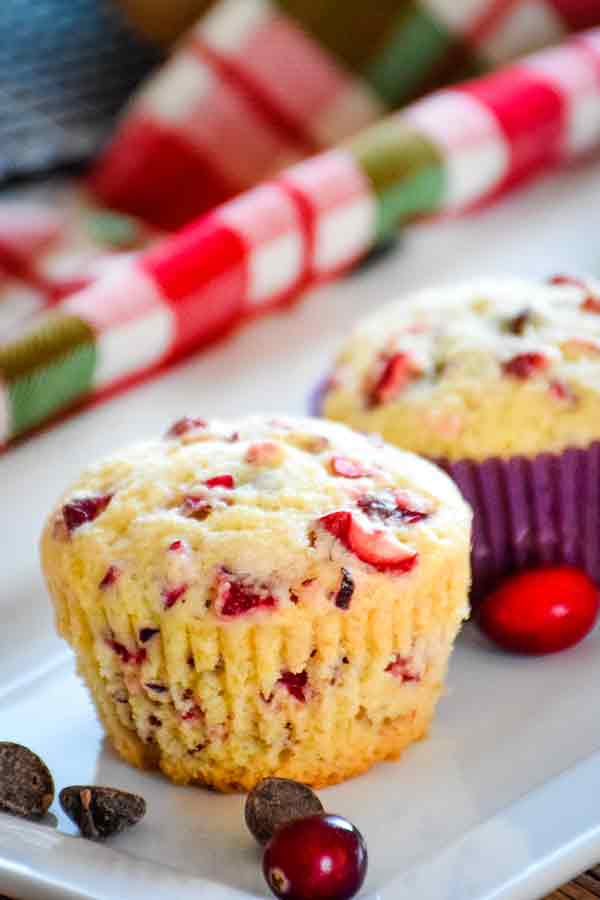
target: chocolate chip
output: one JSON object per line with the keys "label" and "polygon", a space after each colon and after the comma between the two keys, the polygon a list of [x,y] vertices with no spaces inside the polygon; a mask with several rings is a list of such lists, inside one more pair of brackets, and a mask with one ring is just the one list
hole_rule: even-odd
{"label": "chocolate chip", "polygon": [[338,608],[346,610],[348,609],[355,589],[354,580],[349,571],[342,567],[341,570],[341,579],[340,586],[335,597],[335,604]]}
{"label": "chocolate chip", "polygon": [[92,839],[104,839],[138,823],[146,813],[146,801],[140,796],[116,789],[96,786],[71,786],[63,789],[59,796],[60,803],[64,811],[79,828],[84,837]]}
{"label": "chocolate chip", "polygon": [[0,810],[19,816],[39,818],[45,815],[54,798],[54,784],[52,776],[44,762],[32,751],[21,745],[9,742],[0,742]]}
{"label": "chocolate chip", "polygon": [[279,778],[266,778],[257,784],[248,795],[245,806],[245,819],[247,827],[259,843],[265,844],[269,841],[276,829],[287,822],[325,811],[318,797],[308,786],[292,780]]}

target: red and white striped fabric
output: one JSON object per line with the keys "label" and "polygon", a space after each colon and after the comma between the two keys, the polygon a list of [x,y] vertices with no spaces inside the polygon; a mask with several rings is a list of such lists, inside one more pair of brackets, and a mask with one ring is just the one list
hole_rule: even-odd
{"label": "red and white striped fabric", "polygon": [[[123,124],[90,179],[91,188],[108,205],[126,209],[167,229],[179,226],[201,213],[302,158],[348,136],[379,118],[385,107],[366,83],[356,78],[268,0],[221,0],[194,28],[179,51],[140,92],[127,109]],[[168,195],[161,192],[161,183],[167,186]]]}
{"label": "red and white striped fabric", "polygon": [[508,189],[511,185],[549,166],[562,162],[596,147],[600,138],[600,39],[595,31],[561,46],[532,55],[511,67],[451,89],[443,90],[408,107],[400,116],[428,135],[439,148],[446,162],[446,189],[443,212],[455,212],[485,202]]}

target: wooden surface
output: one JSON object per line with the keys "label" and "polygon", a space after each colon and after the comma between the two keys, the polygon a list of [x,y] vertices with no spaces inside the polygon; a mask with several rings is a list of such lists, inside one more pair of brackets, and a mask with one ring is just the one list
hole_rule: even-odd
{"label": "wooden surface", "polygon": [[[542,900],[598,900],[600,897],[600,864],[547,896]],[[0,900],[10,900],[12,899],[0,894]]]}
{"label": "wooden surface", "polygon": [[544,899],[547,900],[595,900],[595,898],[600,898],[600,865],[599,865],[555,891]]}

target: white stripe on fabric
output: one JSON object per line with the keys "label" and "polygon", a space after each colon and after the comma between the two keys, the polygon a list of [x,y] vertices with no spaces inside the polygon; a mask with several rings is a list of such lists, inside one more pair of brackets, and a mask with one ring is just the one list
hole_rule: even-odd
{"label": "white stripe on fabric", "polygon": [[510,164],[510,149],[495,117],[482,103],[472,96],[459,91],[445,90],[410,106],[403,112],[408,121],[431,138],[440,148],[444,160],[446,176],[445,194],[443,199],[444,209],[451,210],[473,203],[493,189],[507,172]]}
{"label": "white stripe on fabric", "polygon": [[256,29],[263,26],[266,21],[274,15],[274,11],[270,3],[265,0],[220,0],[213,9],[208,11],[200,20],[194,30],[194,35],[214,49],[221,52],[235,52],[243,47],[249,35]]}
{"label": "white stripe on fabric", "polygon": [[473,22],[477,20],[481,15],[487,11],[490,5],[490,0],[420,0],[420,4],[430,13],[434,19],[440,21],[452,31],[461,34],[468,32]]}
{"label": "white stripe on fabric", "polygon": [[0,288],[0,337],[12,331],[28,318],[46,305],[46,296],[39,291],[26,285],[22,282],[15,280],[2,281]]}
{"label": "white stripe on fabric", "polygon": [[484,37],[479,46],[480,51],[487,60],[495,64],[501,63],[558,41],[566,32],[565,26],[558,14],[546,0],[524,0],[512,8],[502,19],[488,37]]}
{"label": "white stripe on fabric", "polygon": [[163,66],[155,77],[150,80],[137,99],[136,110],[144,111],[160,121],[172,125],[185,124],[196,107],[214,84],[214,76],[208,67],[197,54],[182,50]]}
{"label": "white stripe on fabric", "polygon": [[252,306],[268,303],[280,294],[293,287],[302,273],[306,250],[302,225],[293,202],[287,193],[275,184],[265,184],[221,206],[217,213],[219,220],[239,234],[248,250],[248,278],[247,303]]}
{"label": "white stripe on fabric", "polygon": [[160,361],[175,341],[176,323],[173,311],[150,276],[143,272],[136,263],[130,260],[114,266],[107,274],[89,287],[63,301],[60,308],[87,321],[95,329],[98,357],[94,378],[95,387],[103,387],[114,381]]}
{"label": "white stripe on fabric", "polygon": [[562,150],[565,156],[573,156],[590,149],[596,145],[600,139],[600,66],[582,46],[574,45],[540,53],[526,59],[523,66],[548,82],[561,93],[564,98],[566,107],[566,121]]}
{"label": "white stripe on fabric", "polygon": [[348,152],[335,150],[298,165],[285,173],[285,180],[296,187],[306,198],[312,208],[314,217],[314,242],[312,268],[317,277],[326,275],[350,263],[371,246],[376,232],[377,203],[369,181]]}
{"label": "white stripe on fabric", "polygon": [[372,196],[364,195],[353,198],[339,207],[318,213],[315,225],[315,243],[313,259],[313,268],[317,276],[326,274],[351,263],[371,246],[375,233],[376,205]]}

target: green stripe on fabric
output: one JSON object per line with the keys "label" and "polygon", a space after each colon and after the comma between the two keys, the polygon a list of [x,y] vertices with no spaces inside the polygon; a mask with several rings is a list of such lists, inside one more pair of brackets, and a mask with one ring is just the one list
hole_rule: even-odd
{"label": "green stripe on fabric", "polygon": [[93,328],[77,317],[54,313],[37,320],[29,331],[13,342],[0,348],[0,375],[5,383],[10,400],[11,435],[16,435],[37,425],[90,390],[97,357]]}
{"label": "green stripe on fabric", "polygon": [[362,74],[364,69],[372,55],[372,47],[379,45],[398,15],[398,11],[402,4],[402,0],[376,0],[370,3],[363,0],[344,0],[340,2],[317,0],[276,0],[276,5],[297,22],[317,40],[319,44],[333,54],[355,73]]}
{"label": "green stripe on fabric", "polygon": [[440,205],[445,186],[445,175],[443,159],[435,145],[403,121],[399,113],[374,126],[348,142],[347,147],[372,185],[377,197],[378,205],[377,240],[383,240],[402,223],[417,215],[433,211]]}
{"label": "green stripe on fabric", "polygon": [[420,91],[422,85],[430,72],[438,67],[453,44],[453,35],[416,2],[407,3],[401,15],[396,20],[387,37],[364,71],[364,75],[383,100],[394,107],[411,98]]}

